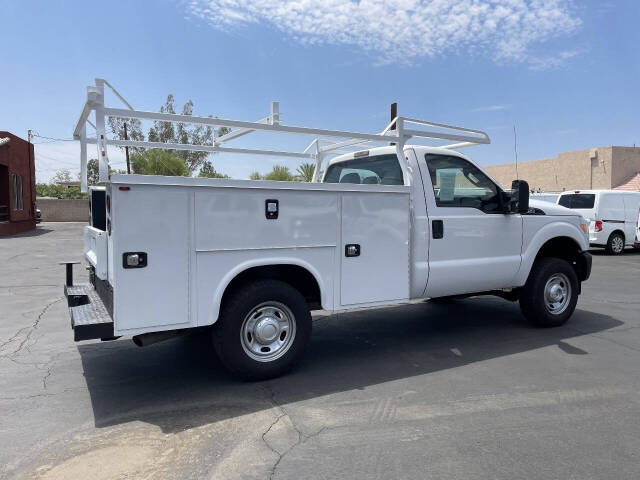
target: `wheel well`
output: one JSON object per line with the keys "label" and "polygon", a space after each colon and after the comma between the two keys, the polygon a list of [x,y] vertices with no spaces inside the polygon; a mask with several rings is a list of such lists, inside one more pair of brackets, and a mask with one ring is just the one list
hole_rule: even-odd
{"label": "wheel well", "polygon": [[229,293],[246,284],[256,280],[273,279],[283,281],[299,291],[305,298],[311,310],[321,309],[321,295],[320,288],[316,279],[308,270],[303,267],[297,265],[283,264],[253,267],[243,271],[236,276],[227,286],[222,297],[222,305]]}
{"label": "wheel well", "polygon": [[576,272],[579,279],[585,279],[587,267],[580,253],[582,250],[576,241],[569,237],[556,237],[546,242],[539,250],[535,260],[536,261],[541,258],[545,258],[552,257],[564,259],[570,263]]}
{"label": "wheel well", "polygon": [[610,233],[609,239],[610,237],[616,233],[618,233],[622,236],[623,240],[627,241],[625,235],[623,231],[619,229],[617,229]]}

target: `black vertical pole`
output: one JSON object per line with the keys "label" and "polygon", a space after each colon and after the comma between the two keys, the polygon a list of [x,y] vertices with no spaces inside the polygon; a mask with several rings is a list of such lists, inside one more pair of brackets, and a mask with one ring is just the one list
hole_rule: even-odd
{"label": "black vertical pole", "polygon": [[[390,113],[390,121],[393,121],[397,116],[397,102],[395,102],[391,104]],[[396,125],[394,122],[394,125],[389,129],[393,130],[396,130]]]}
{"label": "black vertical pole", "polygon": [[[390,121],[393,121],[397,116],[397,102],[395,102],[391,104],[390,109]],[[390,130],[396,130],[396,123],[395,123],[391,126]],[[395,145],[395,141],[390,143],[391,146]]]}
{"label": "black vertical pole", "polygon": [[73,264],[71,263],[66,263],[66,286],[73,286]]}
{"label": "black vertical pole", "polygon": [[[130,168],[129,149],[127,145],[125,148],[126,155],[127,173],[127,174],[131,174]],[[124,139],[128,141],[127,129],[127,125],[125,121],[124,126]]]}

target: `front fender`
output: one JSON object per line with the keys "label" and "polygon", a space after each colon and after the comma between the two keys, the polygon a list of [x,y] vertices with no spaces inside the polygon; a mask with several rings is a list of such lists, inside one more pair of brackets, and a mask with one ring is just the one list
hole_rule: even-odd
{"label": "front fender", "polygon": [[525,217],[523,228],[523,241],[522,260],[520,268],[516,276],[516,286],[523,286],[526,282],[534,262],[538,253],[544,244],[555,238],[564,237],[569,238],[575,242],[580,251],[588,250],[589,245],[586,237],[579,226],[565,219],[556,217],[551,222],[543,224],[542,221],[548,221],[549,216],[533,216]]}

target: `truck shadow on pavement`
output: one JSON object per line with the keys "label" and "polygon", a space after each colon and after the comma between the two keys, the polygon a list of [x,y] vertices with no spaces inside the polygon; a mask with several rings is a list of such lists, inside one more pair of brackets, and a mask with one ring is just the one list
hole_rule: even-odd
{"label": "truck shadow on pavement", "polygon": [[44,235],[53,231],[53,229],[44,227],[37,225],[36,228],[28,231],[12,235],[11,238],[18,238],[35,237],[39,236]]}
{"label": "truck shadow on pavement", "polygon": [[[571,345],[569,339],[621,326],[622,322],[605,315],[578,309],[566,326],[550,329],[535,329],[520,314],[517,304],[487,297],[437,304],[428,302],[375,310],[366,310],[314,318],[314,333],[304,359],[289,375],[269,381],[252,383],[239,381],[228,374],[216,357],[207,334],[196,333],[140,349],[127,339],[111,342],[87,344],[78,346],[91,399],[96,427],[104,427],[137,421],[158,425],[164,433],[173,433],[266,409],[325,395],[459,367],[475,362],[556,345],[561,355],[589,355],[586,351]],[[430,382],[427,375],[421,382]]]}

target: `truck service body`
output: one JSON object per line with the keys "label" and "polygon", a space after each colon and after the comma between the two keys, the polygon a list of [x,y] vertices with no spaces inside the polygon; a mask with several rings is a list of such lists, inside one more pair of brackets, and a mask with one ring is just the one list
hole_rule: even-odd
{"label": "truck service body", "polygon": [[[132,335],[139,346],[196,328],[211,329],[214,347],[227,367],[244,378],[267,378],[284,373],[299,358],[311,334],[310,310],[317,309],[332,311],[397,304],[416,299],[492,294],[519,301],[524,315],[537,325],[552,326],[564,323],[574,310],[581,283],[589,277],[591,265],[585,219],[572,210],[546,202],[528,202],[527,182],[514,182],[515,191],[507,192],[468,158],[453,149],[398,143],[342,154],[331,159],[322,176],[318,160],[314,183],[125,175],[111,175],[105,189],[106,225],[85,227],[85,258],[90,270],[90,285],[74,285],[70,274],[65,285],[76,340]],[[350,143],[357,146],[367,139],[357,138]]]}

